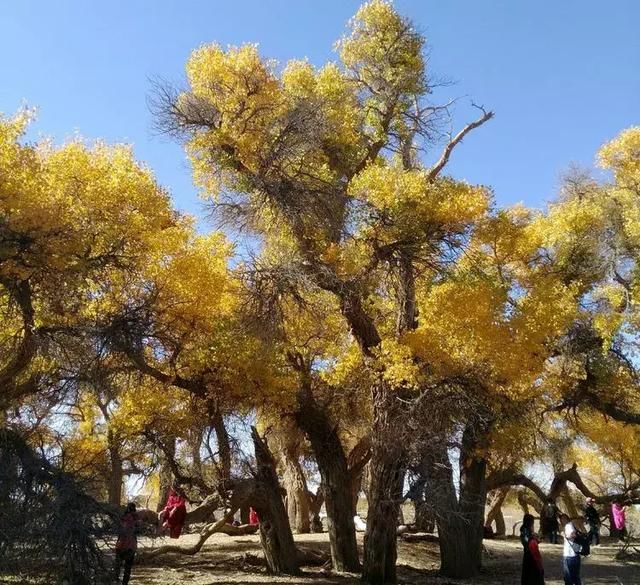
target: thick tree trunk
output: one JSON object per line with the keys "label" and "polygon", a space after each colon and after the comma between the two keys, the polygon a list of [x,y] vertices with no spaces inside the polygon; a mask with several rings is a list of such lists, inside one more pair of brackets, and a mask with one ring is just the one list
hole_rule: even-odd
{"label": "thick tree trunk", "polygon": [[432,505],[424,501],[414,501],[415,515],[415,526],[417,531],[422,532],[433,533],[435,529],[435,514]]}
{"label": "thick tree trunk", "polygon": [[296,422],[310,441],[320,472],[325,503],[333,569],[338,572],[356,572],[360,570],[355,529],[353,518],[355,513],[352,498],[352,489],[346,456],[336,429],[328,419],[326,411],[317,405],[309,387],[300,389],[299,398],[299,407],[296,413]]}
{"label": "thick tree trunk", "polygon": [[[173,476],[171,467],[166,454],[162,452],[160,456],[159,483],[158,500],[155,510],[159,512],[164,509],[173,480]],[[175,457],[175,438],[168,438],[166,441],[171,456]]]}
{"label": "thick tree trunk", "polygon": [[435,529],[436,519],[434,507],[434,501],[426,501],[425,496],[426,487],[431,464],[430,454],[426,454],[418,464],[412,467],[414,479],[407,496],[413,503],[414,507],[414,524],[417,531],[424,532],[433,533]]}
{"label": "thick tree trunk", "polygon": [[405,474],[404,451],[398,436],[398,420],[394,397],[382,382],[373,388],[374,414],[370,468],[371,480],[367,524],[364,541],[364,559],[363,580],[372,585],[380,585],[396,582],[396,570],[397,550],[396,531],[400,505],[403,498],[403,487]]}
{"label": "thick tree trunk", "polygon": [[285,489],[287,493],[287,510],[289,521],[294,532],[299,533],[310,533],[310,513],[308,495],[305,477],[299,462],[291,456],[293,454],[284,452],[285,465],[283,481]]}
{"label": "thick tree trunk", "polygon": [[463,433],[460,454],[460,480],[459,497],[456,496],[451,465],[444,446],[434,467],[434,476],[439,477],[438,486],[441,495],[437,498],[438,512],[438,532],[440,537],[441,571],[443,575],[453,578],[470,578],[477,575],[482,565],[482,549],[484,510],[486,499],[486,461],[479,452],[486,437],[486,429],[481,428],[475,429],[468,424]]}
{"label": "thick tree trunk", "polygon": [[260,538],[269,572],[273,574],[286,574],[295,575],[299,574],[299,569],[297,553],[281,494],[281,490],[275,469],[275,463],[266,443],[259,436],[257,432],[253,427],[252,434],[255,452],[257,470],[256,477],[257,490],[255,502],[255,507],[260,519]]}

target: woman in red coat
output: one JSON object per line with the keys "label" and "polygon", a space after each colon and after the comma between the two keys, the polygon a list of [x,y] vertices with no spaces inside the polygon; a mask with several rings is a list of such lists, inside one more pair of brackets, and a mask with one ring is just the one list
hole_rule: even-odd
{"label": "woman in red coat", "polygon": [[544,585],[544,572],[542,560],[538,545],[539,543],[537,535],[534,532],[534,517],[530,514],[525,514],[523,520],[520,532],[520,538],[523,548],[523,556],[521,585]]}
{"label": "woman in red coat", "polygon": [[179,538],[183,528],[186,516],[186,498],[178,492],[177,488],[170,489],[168,499],[164,509],[160,513],[160,520],[164,529],[168,529],[171,538]]}

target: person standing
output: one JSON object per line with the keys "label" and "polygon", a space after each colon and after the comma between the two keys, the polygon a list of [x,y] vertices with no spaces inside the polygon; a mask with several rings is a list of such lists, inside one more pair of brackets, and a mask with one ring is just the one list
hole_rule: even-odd
{"label": "person standing", "polygon": [[626,535],[626,521],[625,508],[623,503],[621,500],[617,500],[612,503],[611,512],[612,526],[614,530],[612,536],[615,536],[621,540],[623,540]]}
{"label": "person standing", "polygon": [[525,514],[523,518],[522,525],[520,532],[520,539],[523,546],[523,559],[522,568],[521,585],[544,585],[544,573],[542,559],[538,545],[538,538],[534,531],[534,517],[530,514]]}
{"label": "person standing", "polygon": [[543,538],[547,538],[549,543],[558,544],[558,509],[553,498],[548,498],[541,511],[541,530]]}
{"label": "person standing", "polygon": [[600,516],[594,505],[595,501],[593,498],[589,497],[586,501],[585,514],[585,520],[589,528],[588,536],[591,544],[600,545]]}
{"label": "person standing", "polygon": [[140,521],[136,512],[136,507],[134,503],[129,503],[121,520],[119,533],[116,545],[116,552],[114,570],[114,579],[119,582],[121,568],[124,564],[124,569],[122,585],[128,585],[137,547],[137,532],[140,525]]}
{"label": "person standing", "polygon": [[567,514],[561,514],[560,521],[563,528],[564,545],[563,546],[563,573],[565,585],[582,585],[581,576],[581,561],[579,551],[580,547],[576,541],[577,531]]}

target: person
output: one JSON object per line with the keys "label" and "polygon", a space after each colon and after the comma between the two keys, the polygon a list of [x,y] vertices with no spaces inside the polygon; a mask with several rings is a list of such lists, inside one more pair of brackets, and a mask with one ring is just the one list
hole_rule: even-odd
{"label": "person", "polygon": [[160,512],[159,517],[163,529],[168,530],[171,538],[179,538],[183,528],[186,517],[186,498],[180,492],[178,488],[175,486],[170,490],[165,508]]}
{"label": "person", "polygon": [[249,512],[249,524],[251,525],[255,525],[259,524],[259,518],[257,513],[253,507],[250,507]]}
{"label": "person", "polygon": [[121,521],[118,538],[116,544],[116,553],[114,569],[114,579],[119,582],[120,572],[124,564],[124,569],[122,585],[128,585],[132,567],[137,547],[137,532],[140,525],[140,521],[136,512],[136,507],[134,503],[128,503]]}
{"label": "person", "polygon": [[546,537],[551,544],[558,544],[558,509],[553,499],[554,498],[548,498],[541,511],[541,530],[543,537]]}
{"label": "person", "polygon": [[621,500],[617,500],[612,503],[611,512],[612,527],[613,529],[611,535],[623,540],[626,535],[626,523],[625,508],[623,503]]}
{"label": "person", "polygon": [[542,560],[538,545],[539,543],[537,536],[534,531],[534,517],[530,514],[525,514],[523,518],[522,525],[520,532],[520,539],[523,546],[523,556],[521,585],[544,585],[544,572]]}
{"label": "person", "polygon": [[563,527],[563,535],[564,539],[563,552],[563,573],[565,585],[582,585],[580,573],[581,571],[581,561],[579,551],[575,550],[580,547],[576,542],[577,530],[567,514],[561,514],[560,521]]}
{"label": "person", "polygon": [[586,523],[589,527],[588,537],[591,544],[598,545],[600,544],[600,516],[594,505],[596,501],[590,497],[586,499],[585,515],[584,513]]}

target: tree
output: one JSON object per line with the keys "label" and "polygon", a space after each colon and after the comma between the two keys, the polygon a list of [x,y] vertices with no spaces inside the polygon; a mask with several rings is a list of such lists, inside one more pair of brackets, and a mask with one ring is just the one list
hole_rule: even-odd
{"label": "tree", "polygon": [[[374,414],[372,440],[372,488],[365,548],[365,579],[372,583],[395,582],[395,521],[402,496],[405,460],[401,443],[393,436],[400,414],[394,391],[375,355],[385,336],[392,339],[415,326],[413,283],[419,266],[439,264],[459,246],[456,239],[486,207],[486,193],[480,189],[439,177],[454,148],[469,131],[492,118],[487,111],[448,142],[438,162],[432,168],[414,168],[416,145],[425,144],[444,109],[425,102],[430,90],[425,75],[421,36],[385,2],[377,0],[364,5],[351,23],[351,33],[339,43],[342,66],[331,64],[317,71],[305,62],[291,62],[279,78],[271,64],[260,59],[256,47],[249,45],[224,51],[213,44],[194,51],[187,66],[190,89],[176,96],[165,90],[163,104],[167,129],[185,136],[196,181],[211,198],[227,192],[231,200],[219,199],[218,207],[230,213],[236,227],[246,226],[261,233],[279,232],[292,251],[291,262],[302,279],[335,296],[343,316],[373,372],[379,372],[371,389]],[[394,306],[396,327],[387,332],[386,318],[378,319],[375,302]],[[384,274],[401,279],[397,295],[387,288],[381,296],[378,278]],[[403,194],[396,204],[394,195]]]}
{"label": "tree", "polygon": [[4,409],[24,396],[35,393],[45,384],[53,385],[57,372],[56,360],[64,353],[64,346],[91,320],[105,295],[126,284],[126,276],[175,226],[177,219],[166,194],[156,183],[150,171],[135,161],[129,148],[98,143],[89,147],[77,139],[58,148],[46,143],[35,145],[21,143],[21,139],[30,117],[27,111],[11,119],[0,118],[0,304],[3,316],[0,352],[0,409]]}

